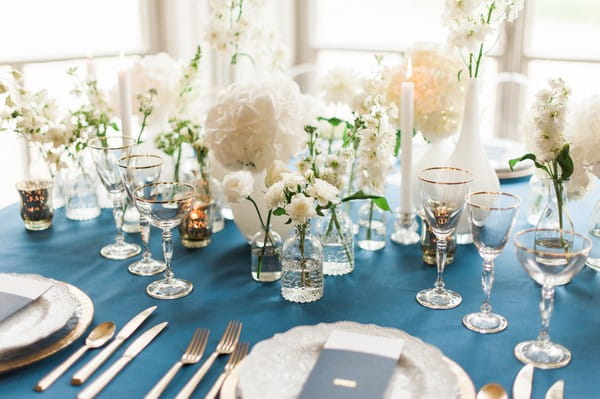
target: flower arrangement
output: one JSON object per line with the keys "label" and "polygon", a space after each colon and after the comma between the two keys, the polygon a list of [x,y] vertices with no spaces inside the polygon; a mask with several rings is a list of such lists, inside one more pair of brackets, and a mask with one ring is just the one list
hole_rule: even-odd
{"label": "flower arrangement", "polygon": [[231,170],[245,169],[254,172],[261,172],[276,160],[287,160],[291,156],[300,152],[306,142],[303,128],[309,112],[309,98],[301,94],[297,85],[290,80],[240,84],[234,84],[221,94],[214,105],[208,112],[205,124],[205,139],[206,145],[220,163]]}
{"label": "flower arrangement", "polygon": [[[505,21],[514,21],[524,6],[524,0],[446,0],[446,9],[442,19],[449,30],[448,42],[450,46],[458,49],[461,54],[470,78],[475,78],[479,75],[480,65],[483,57],[488,50],[486,47],[488,43],[497,41],[499,26]],[[462,71],[459,71],[459,79]]]}
{"label": "flower arrangement", "polygon": [[456,79],[456,72],[460,67],[460,59],[452,52],[443,46],[433,43],[422,43],[416,45],[407,51],[401,64],[392,68],[388,68],[384,73],[387,82],[386,94],[388,101],[393,102],[400,108],[401,104],[401,88],[402,82],[407,81],[406,72],[408,68],[407,62],[410,58],[412,72],[410,80],[414,85],[414,127],[416,131],[420,131],[428,141],[445,138],[457,132],[462,118],[462,111],[464,100],[464,83]]}
{"label": "flower arrangement", "polygon": [[565,135],[565,123],[568,99],[571,92],[562,79],[558,78],[549,81],[549,87],[541,90],[537,93],[535,102],[533,106],[533,121],[531,142],[534,150],[518,158],[508,161],[511,169],[519,162],[531,159],[537,168],[549,176],[554,186],[557,199],[559,223],[561,230],[563,226],[563,184],[570,179],[575,169],[573,160],[570,154],[570,145]]}

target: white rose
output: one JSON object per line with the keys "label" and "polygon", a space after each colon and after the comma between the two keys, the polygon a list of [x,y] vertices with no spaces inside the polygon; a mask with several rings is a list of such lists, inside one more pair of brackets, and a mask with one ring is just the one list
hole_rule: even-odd
{"label": "white rose", "polygon": [[283,173],[289,173],[289,169],[287,167],[285,163],[279,160],[276,160],[267,168],[267,172],[265,178],[265,183],[266,187],[270,187],[277,182],[281,181],[283,177],[282,176]]}
{"label": "white rose", "polygon": [[283,182],[279,181],[271,185],[267,190],[265,194],[265,202],[268,209],[275,209],[281,206],[285,200],[284,193],[284,187]]}
{"label": "white rose", "polygon": [[331,203],[337,204],[339,201],[338,197],[339,191],[337,188],[326,181],[321,179],[315,179],[315,182],[307,187],[307,193],[311,196],[317,200],[320,206],[324,207]]}
{"label": "white rose", "polygon": [[223,180],[223,190],[228,202],[232,204],[236,204],[248,197],[252,193],[254,185],[254,179],[252,174],[247,171],[239,171],[235,172],[232,172],[226,175]]}
{"label": "white rose", "polygon": [[303,194],[296,194],[292,199],[286,210],[289,216],[293,223],[298,224],[304,224],[308,222],[311,218],[316,216],[316,212],[314,206],[314,201],[312,198],[304,196]]}

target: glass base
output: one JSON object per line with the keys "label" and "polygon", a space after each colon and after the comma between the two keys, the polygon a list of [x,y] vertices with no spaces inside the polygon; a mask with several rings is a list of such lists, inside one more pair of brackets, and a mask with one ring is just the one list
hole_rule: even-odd
{"label": "glass base", "polygon": [[52,223],[52,222],[51,218],[50,220],[30,221],[24,221],[25,228],[28,230],[35,231],[40,231],[45,230],[51,227]]}
{"label": "glass base", "polygon": [[114,243],[104,246],[100,251],[101,255],[108,259],[115,260],[121,260],[130,258],[135,256],[141,253],[141,248],[139,245],[131,243],[124,242],[120,244]]}
{"label": "glass base", "polygon": [[345,275],[351,273],[354,269],[354,264],[350,262],[329,262],[325,261],[323,264],[323,274],[329,276],[338,276]]}
{"label": "glass base", "polygon": [[131,263],[128,268],[129,272],[135,275],[144,276],[150,276],[158,274],[162,272],[167,268],[164,262],[160,261],[151,258],[147,260],[141,260]]}
{"label": "glass base", "polygon": [[182,244],[185,248],[202,248],[206,247],[210,244],[211,240],[210,238],[202,239],[186,239],[182,238],[181,240]]}
{"label": "glass base", "polygon": [[456,243],[460,245],[471,244],[473,243],[473,237],[471,233],[463,233],[457,232],[456,237]]}
{"label": "glass base", "polygon": [[309,287],[299,288],[283,288],[282,286],[281,293],[282,297],[288,301],[292,302],[301,303],[307,303],[316,301],[322,298],[323,294],[323,287],[318,288],[318,287],[313,288]]}
{"label": "glass base", "polygon": [[596,271],[600,271],[600,259],[591,257],[588,257],[585,264],[590,268]]}
{"label": "glass base", "polygon": [[465,315],[463,318],[463,325],[468,329],[475,332],[484,334],[497,333],[506,329],[508,324],[507,319],[498,314],[477,312]]}
{"label": "glass base", "polygon": [[406,229],[399,229],[394,232],[391,236],[391,240],[396,243],[404,245],[408,245],[415,244],[420,242],[420,236],[415,231]]}
{"label": "glass base", "polygon": [[460,305],[462,301],[461,295],[453,291],[442,288],[433,288],[424,290],[417,293],[416,298],[417,302],[423,306],[432,309],[449,309],[454,308]]}
{"label": "glass base", "polygon": [[149,296],[159,299],[176,299],[189,295],[193,289],[192,283],[186,280],[175,278],[168,279],[163,279],[155,281],[146,287],[146,291]]}
{"label": "glass base", "polygon": [[386,242],[382,240],[360,240],[356,243],[361,249],[371,251],[375,251],[380,250],[384,248],[386,244]]}
{"label": "glass base", "polygon": [[252,272],[251,275],[253,279],[254,280],[258,282],[273,282],[279,280],[281,277],[281,271],[273,272],[267,272],[261,271],[260,276],[260,278],[258,278],[258,274],[256,272]]}
{"label": "glass base", "polygon": [[94,219],[100,215],[101,211],[100,207],[93,207],[89,208],[66,208],[66,215],[67,219],[78,221],[82,221]]}
{"label": "glass base", "polygon": [[571,354],[569,350],[561,345],[549,342],[545,345],[539,345],[537,341],[527,341],[518,344],[514,350],[514,354],[517,359],[526,364],[530,364],[541,369],[551,369],[560,368],[568,365],[571,359]]}

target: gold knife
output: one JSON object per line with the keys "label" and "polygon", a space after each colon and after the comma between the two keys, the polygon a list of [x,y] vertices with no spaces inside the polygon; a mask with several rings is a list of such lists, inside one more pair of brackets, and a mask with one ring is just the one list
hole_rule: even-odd
{"label": "gold knife", "polygon": [[103,364],[122,343],[134,333],[137,329],[157,308],[157,306],[152,306],[142,311],[128,322],[119,332],[113,342],[112,342],[83,367],[76,372],[73,376],[71,382],[74,385],[81,385]]}
{"label": "gold knife", "polygon": [[135,357],[167,326],[168,322],[163,322],[151,328],[144,333],[132,343],[129,346],[121,358],[120,358],[93,382],[78,394],[77,399],[91,399],[101,392],[104,387]]}

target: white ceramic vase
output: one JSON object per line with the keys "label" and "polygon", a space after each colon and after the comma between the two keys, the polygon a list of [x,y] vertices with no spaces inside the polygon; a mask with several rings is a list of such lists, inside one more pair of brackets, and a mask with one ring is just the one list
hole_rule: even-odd
{"label": "white ceramic vase", "polygon": [[418,154],[416,154],[416,159],[413,165],[413,192],[412,194],[414,207],[418,210],[422,208],[422,201],[418,176],[421,171],[428,168],[439,166],[447,166],[447,163],[450,152],[454,145],[450,138],[432,140],[427,145],[423,145]]}
{"label": "white ceramic vase", "polygon": [[[463,118],[460,134],[455,148],[448,160],[448,165],[465,169],[467,169],[473,173],[474,178],[471,184],[471,192],[486,191],[499,191],[500,187],[499,179],[491,165],[482,142],[480,134],[481,129],[480,122],[480,113],[479,98],[481,89],[479,79],[469,79],[467,85]],[[466,244],[472,242],[472,237],[467,215],[464,211],[457,229],[457,244]]]}

